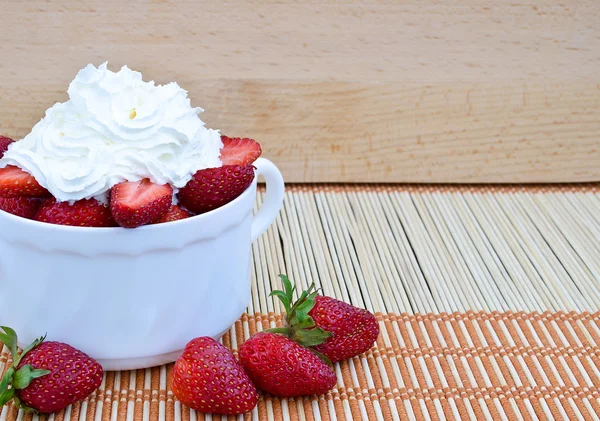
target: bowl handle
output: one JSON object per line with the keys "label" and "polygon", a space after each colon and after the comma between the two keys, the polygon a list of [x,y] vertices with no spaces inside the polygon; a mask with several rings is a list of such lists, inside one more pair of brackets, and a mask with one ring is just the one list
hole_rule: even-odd
{"label": "bowl handle", "polygon": [[266,230],[272,223],[278,214],[282,206],[284,197],[284,181],[281,173],[277,167],[270,161],[264,158],[260,158],[253,163],[256,168],[256,177],[261,175],[265,177],[267,191],[263,202],[253,219],[251,231],[251,238],[253,242],[266,231]]}

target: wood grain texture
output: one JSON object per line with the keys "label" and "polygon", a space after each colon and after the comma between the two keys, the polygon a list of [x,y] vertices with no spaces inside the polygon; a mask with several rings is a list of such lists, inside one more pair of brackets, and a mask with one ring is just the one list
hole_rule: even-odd
{"label": "wood grain texture", "polygon": [[449,1],[291,2],[228,1],[223,3],[196,1],[36,1],[3,3],[0,18],[0,132],[20,139],[54,102],[66,100],[66,87],[79,69],[89,62],[97,65],[107,60],[113,71],[126,64],[160,83],[176,80],[189,91],[193,104],[204,108],[203,121],[227,134],[253,136],[264,144],[265,156],[274,159],[290,182],[571,182],[600,180],[600,29],[600,3],[593,0],[515,4],[505,1],[461,0]]}

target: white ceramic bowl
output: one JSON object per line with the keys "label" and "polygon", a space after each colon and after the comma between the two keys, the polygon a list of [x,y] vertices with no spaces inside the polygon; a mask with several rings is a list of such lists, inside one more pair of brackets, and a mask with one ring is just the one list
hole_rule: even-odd
{"label": "white ceramic bowl", "polygon": [[[184,220],[129,230],[121,228],[87,228],[52,225],[25,219],[0,211],[0,325],[10,326],[19,333],[21,346],[46,333],[49,340],[66,342],[95,358],[108,370],[143,368],[174,361],[187,342],[197,336],[220,337],[243,313],[250,300],[251,243],[267,229],[281,208],[284,194],[284,184],[280,171],[269,161],[262,158],[256,161],[257,175],[251,186],[240,196],[228,204],[211,212]],[[264,175],[267,185],[266,197],[257,214],[253,217],[258,175]]]}

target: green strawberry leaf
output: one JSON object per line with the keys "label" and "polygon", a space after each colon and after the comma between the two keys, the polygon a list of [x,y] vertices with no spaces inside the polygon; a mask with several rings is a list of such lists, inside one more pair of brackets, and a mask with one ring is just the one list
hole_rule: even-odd
{"label": "green strawberry leaf", "polygon": [[22,367],[15,373],[13,383],[13,388],[20,390],[20,389],[24,389],[30,385],[31,381],[37,378],[44,376],[52,372],[50,370],[34,369],[34,367],[28,364]]}
{"label": "green strawberry leaf", "polygon": [[294,329],[309,329],[313,328],[317,325],[316,324],[313,318],[307,315],[306,319],[302,320],[303,321],[296,320],[294,324],[292,325]]}
{"label": "green strawberry leaf", "polygon": [[289,337],[292,335],[292,329],[288,327],[282,327],[280,328],[275,328],[265,329],[264,332],[266,332],[284,335],[284,336]]}
{"label": "green strawberry leaf", "polygon": [[18,360],[17,359],[18,347],[17,342],[18,344],[18,338],[16,332],[11,328],[4,326],[0,326],[0,329],[4,332],[0,332],[0,340],[9,350],[14,361]]}
{"label": "green strawberry leaf", "polygon": [[310,347],[319,345],[325,342],[334,335],[319,327],[316,327],[312,329],[306,329],[294,330],[292,339],[296,340],[300,344],[306,347]]}
{"label": "green strawberry leaf", "polygon": [[298,299],[295,303],[295,304],[292,308],[292,309],[296,308],[303,303],[306,299],[308,295],[308,293],[307,291],[303,291]]}
{"label": "green strawberry leaf", "polygon": [[271,292],[269,296],[271,297],[275,296],[279,298],[282,303],[283,304],[286,311],[286,315],[290,310],[290,305],[288,301],[287,302],[287,297],[283,291],[277,290],[275,290]]}
{"label": "green strawberry leaf", "polygon": [[304,314],[308,314],[314,307],[316,303],[316,297],[317,293],[315,292],[308,295],[306,296],[303,301],[299,301],[297,306],[295,310],[297,311],[295,312],[301,312]]}
{"label": "green strawberry leaf", "polygon": [[287,317],[289,325],[293,327],[302,328],[307,328],[315,326],[314,321],[308,314],[314,307],[316,303],[315,298],[317,293],[312,293],[309,295],[307,294],[303,301],[299,300],[293,308],[291,314]]}
{"label": "green strawberry leaf", "polygon": [[0,394],[1,394],[8,390],[8,388],[12,383],[13,377],[15,370],[13,366],[10,366],[3,377],[0,381]]}
{"label": "green strawberry leaf", "polygon": [[1,407],[7,403],[12,399],[15,397],[15,390],[16,389],[12,388],[10,389],[3,391],[5,392],[0,393],[0,407]]}
{"label": "green strawberry leaf", "polygon": [[271,297],[275,296],[279,298],[284,306],[287,315],[288,314],[292,313],[293,294],[295,289],[292,285],[289,279],[286,275],[280,274],[279,277],[281,278],[283,285],[283,290],[274,290],[268,295]]}
{"label": "green strawberry leaf", "polygon": [[293,286],[291,282],[287,276],[283,274],[278,275],[281,279],[284,286],[284,291],[287,299],[290,304],[293,302],[293,295],[295,290],[295,286]]}
{"label": "green strawberry leaf", "polygon": [[332,334],[317,326],[314,320],[309,314],[316,304],[316,299],[318,292],[313,282],[308,289],[302,292],[297,300],[293,302],[293,297],[295,289],[288,277],[282,274],[280,275],[283,285],[283,290],[276,290],[271,292],[270,296],[276,296],[282,301],[286,311],[286,326],[281,328],[268,329],[269,332],[282,334],[288,337],[302,345],[308,347],[319,345],[325,342]]}

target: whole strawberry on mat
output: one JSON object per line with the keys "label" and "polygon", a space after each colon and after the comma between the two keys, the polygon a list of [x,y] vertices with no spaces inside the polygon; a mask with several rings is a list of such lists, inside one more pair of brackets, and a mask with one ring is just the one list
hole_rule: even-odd
{"label": "whole strawberry on mat", "polygon": [[313,284],[294,301],[295,288],[286,275],[280,275],[284,286],[283,290],[275,290],[270,294],[281,299],[286,311],[285,326],[266,330],[253,336],[240,347],[239,353],[241,362],[250,377],[260,389],[277,396],[290,397],[311,394],[322,394],[334,387],[336,380],[335,372],[330,367],[331,363],[356,356],[371,348],[379,335],[379,327],[375,316],[369,312],[332,298],[318,295]]}
{"label": "whole strawberry on mat", "polygon": [[256,405],[258,401],[258,392],[231,351],[221,344],[209,337],[201,337],[192,340],[186,346],[181,357],[175,363],[172,374],[172,387],[174,395],[185,405],[200,412],[230,415],[239,414],[251,411]]}
{"label": "whole strawberry on mat", "polygon": [[[336,362],[351,358],[367,351],[373,346],[379,335],[380,330],[375,315],[366,310],[327,296],[318,295],[314,284],[301,294],[297,301],[293,302],[293,296],[296,289],[286,275],[280,275],[284,289],[274,291],[270,294],[280,299],[286,311],[286,327],[276,330],[286,335],[324,355],[332,362]],[[316,329],[329,333],[321,339],[317,345],[314,339]]]}
{"label": "whole strawberry on mat", "polygon": [[0,407],[13,399],[17,407],[42,413],[49,413],[58,411],[76,402],[84,399],[100,386],[103,376],[103,371],[99,363],[80,351],[66,344],[58,342],[44,342],[44,337],[37,339],[19,354],[17,346],[17,335],[14,330],[7,327],[0,327],[0,341],[5,344],[12,354],[13,362],[0,382]]}
{"label": "whole strawberry on mat", "polygon": [[283,397],[291,397],[323,394],[332,389],[336,383],[336,375],[332,368],[315,353],[291,339],[280,334],[265,331],[256,334],[241,345],[239,352],[240,360],[245,370],[258,388],[273,395]]}

